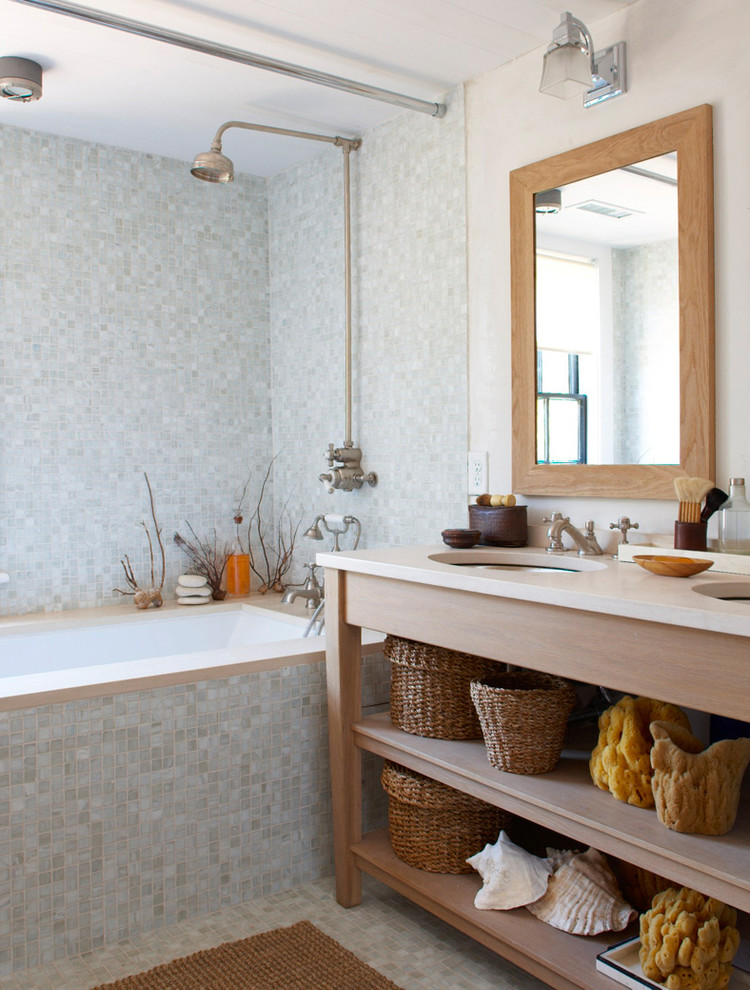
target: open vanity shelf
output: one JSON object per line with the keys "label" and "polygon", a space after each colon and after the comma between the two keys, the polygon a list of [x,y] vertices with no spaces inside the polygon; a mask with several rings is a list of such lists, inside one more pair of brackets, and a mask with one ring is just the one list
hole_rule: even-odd
{"label": "open vanity shelf", "polygon": [[[669,878],[673,875],[682,883],[745,910],[750,910],[750,807],[745,799],[734,828],[726,836],[712,837],[678,834],[661,825],[654,809],[636,808],[615,800],[609,793],[594,787],[585,760],[563,758],[553,774],[523,776],[502,772],[489,765],[483,741],[447,741],[414,736],[392,725],[387,712],[361,720],[353,729],[358,746],[555,831]],[[615,932],[608,941],[618,940]]]}
{"label": "open vanity shelf", "polygon": [[[750,808],[745,800],[734,828],[724,837],[681,835],[662,826],[654,811],[629,806],[593,786],[585,759],[565,758],[551,774],[527,776],[504,773],[489,765],[483,741],[446,741],[414,736],[393,726],[387,713],[363,718],[361,710],[361,629],[368,628],[631,693],[647,695],[694,709],[746,719],[750,716],[749,635],[741,623],[732,630],[654,621],[650,618],[611,614],[550,595],[550,601],[529,601],[515,589],[471,580],[464,590],[408,569],[386,569],[374,553],[371,574],[344,554],[326,555],[328,696],[337,898],[343,906],[354,906],[361,900],[361,871],[367,872],[555,988],[613,988],[613,981],[595,970],[596,953],[626,937],[626,933],[608,933],[595,939],[569,935],[544,924],[524,909],[507,912],[479,911],[472,906],[480,878],[432,874],[407,866],[394,855],[386,831],[361,836],[361,751],[370,751],[557,832],[720,899],[747,912],[750,908]],[[648,584],[648,597],[661,586]],[[632,570],[623,577],[632,588]]]}
{"label": "open vanity shelf", "polygon": [[353,848],[354,858],[361,869],[531,974],[558,988],[590,987],[596,990],[613,990],[613,981],[595,970],[596,954],[629,935],[637,933],[637,925],[621,933],[610,933],[592,938],[563,933],[538,920],[524,908],[504,912],[476,910],[472,903],[481,883],[477,875],[432,874],[409,866],[396,857],[391,848],[387,830],[369,834]]}

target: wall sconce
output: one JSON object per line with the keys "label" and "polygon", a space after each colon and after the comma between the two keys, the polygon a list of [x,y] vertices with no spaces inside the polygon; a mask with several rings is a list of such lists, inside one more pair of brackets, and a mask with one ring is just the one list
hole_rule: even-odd
{"label": "wall sconce", "polygon": [[623,94],[626,90],[625,61],[625,42],[619,42],[595,53],[590,32],[584,23],[567,11],[562,14],[560,23],[555,29],[552,40],[544,56],[542,79],[539,88],[541,92],[564,99],[568,98],[583,90],[583,106],[589,107]]}

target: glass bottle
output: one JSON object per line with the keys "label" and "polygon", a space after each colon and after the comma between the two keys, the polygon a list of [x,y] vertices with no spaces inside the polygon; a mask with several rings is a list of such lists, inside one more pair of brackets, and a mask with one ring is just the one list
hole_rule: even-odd
{"label": "glass bottle", "polygon": [[750,554],[750,503],[746,498],[745,478],[730,478],[729,497],[719,510],[718,535],[720,552],[739,554]]}
{"label": "glass bottle", "polygon": [[228,559],[226,567],[226,581],[227,593],[232,596],[247,596],[250,592],[250,578],[249,555],[236,550]]}

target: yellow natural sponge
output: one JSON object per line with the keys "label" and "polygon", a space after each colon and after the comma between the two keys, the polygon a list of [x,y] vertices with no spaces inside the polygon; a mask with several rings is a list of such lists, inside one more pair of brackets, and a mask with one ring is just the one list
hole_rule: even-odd
{"label": "yellow natural sponge", "polygon": [[736,911],[714,898],[708,898],[693,890],[684,887],[680,889],[670,888],[655,895],[651,909],[640,917],[640,943],[639,958],[645,976],[652,981],[666,985],[667,990],[722,990],[729,982],[732,971],[732,960],[739,946],[739,936],[736,926]]}
{"label": "yellow natural sponge", "polygon": [[599,738],[590,760],[590,770],[593,781],[599,788],[610,791],[617,799],[641,807],[654,807],[654,799],[651,785],[652,773],[650,754],[653,742],[649,727],[651,721],[662,720],[672,722],[689,732],[690,724],[686,715],[678,706],[649,698],[625,696],[599,717]]}

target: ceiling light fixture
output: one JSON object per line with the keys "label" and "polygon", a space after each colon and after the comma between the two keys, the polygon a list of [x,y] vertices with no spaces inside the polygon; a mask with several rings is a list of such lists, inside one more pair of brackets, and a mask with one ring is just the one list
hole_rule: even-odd
{"label": "ceiling light fixture", "polygon": [[34,61],[21,57],[7,56],[0,58],[0,95],[4,98],[18,102],[29,102],[39,100],[42,95],[42,67]]}
{"label": "ceiling light fixture", "polygon": [[534,195],[535,212],[538,214],[558,214],[561,210],[561,203],[562,197],[560,188],[555,188],[537,193]]}
{"label": "ceiling light fixture", "polygon": [[553,38],[544,56],[542,79],[539,88],[541,92],[564,99],[568,98],[583,90],[583,105],[587,108],[623,94],[626,90],[625,59],[625,42],[619,42],[595,53],[591,34],[584,23],[567,11],[562,14],[560,23],[553,32]]}

